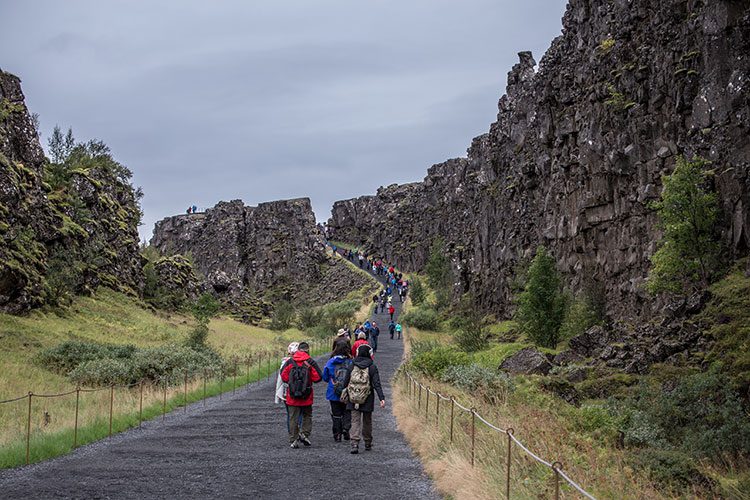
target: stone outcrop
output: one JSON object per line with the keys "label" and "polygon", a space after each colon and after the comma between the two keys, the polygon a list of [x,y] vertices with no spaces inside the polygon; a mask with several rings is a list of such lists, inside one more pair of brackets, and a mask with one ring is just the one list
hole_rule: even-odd
{"label": "stone outcrop", "polygon": [[[362,286],[368,277],[359,275],[326,254],[323,237],[316,223],[309,198],[262,203],[255,207],[245,206],[241,200],[220,203],[203,213],[180,215],[166,218],[156,224],[151,243],[162,255],[182,254],[190,256],[198,273],[206,282],[210,290],[241,314],[259,309],[256,299],[260,296],[300,302],[314,302],[318,305],[330,300],[340,300],[348,292]],[[263,315],[253,313],[250,322]]]}
{"label": "stone outcrop", "polygon": [[500,364],[499,369],[514,374],[521,374],[525,375],[538,374],[547,375],[553,366],[544,354],[533,348],[524,348],[506,359]]}
{"label": "stone outcrop", "polygon": [[0,71],[0,311],[19,313],[75,293],[91,293],[100,285],[134,294],[140,293],[143,285],[142,261],[139,250],[137,228],[141,216],[137,192],[129,182],[130,172],[113,160],[106,146],[98,142],[76,145],[75,155],[53,173],[49,169],[35,128],[24,101],[19,79],[13,75]]}
{"label": "stone outcrop", "polygon": [[616,1],[571,0],[563,19],[563,34],[555,39],[536,69],[532,53],[522,52],[508,76],[507,93],[500,99],[498,118],[487,133],[474,139],[466,157],[432,166],[421,183],[380,188],[375,195],[335,203],[327,229],[330,238],[356,244],[411,271],[423,269],[432,239],[441,235],[452,258],[456,284],[455,295],[471,290],[485,309],[507,316],[510,312],[511,282],[515,268],[541,243],[550,249],[574,292],[589,278],[603,288],[610,317],[647,319],[661,305],[646,296],[643,286],[659,234],[656,217],[648,205],[661,193],[661,176],[671,171],[678,155],[709,158],[722,208],[721,230],[729,252],[735,257],[747,255],[750,232],[750,56],[750,3],[739,0],[660,0]]}

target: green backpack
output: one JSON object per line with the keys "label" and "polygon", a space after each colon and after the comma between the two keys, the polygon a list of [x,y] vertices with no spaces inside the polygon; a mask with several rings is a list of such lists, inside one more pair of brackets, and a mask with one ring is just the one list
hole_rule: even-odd
{"label": "green backpack", "polygon": [[355,409],[358,409],[358,406],[365,403],[371,392],[371,387],[368,367],[364,369],[354,366],[347,389],[349,402],[355,405]]}

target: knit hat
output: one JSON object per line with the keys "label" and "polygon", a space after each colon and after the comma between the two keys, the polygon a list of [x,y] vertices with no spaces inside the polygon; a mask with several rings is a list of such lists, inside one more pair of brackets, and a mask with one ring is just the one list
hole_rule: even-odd
{"label": "knit hat", "polygon": [[299,343],[297,342],[293,342],[288,345],[288,349],[287,350],[289,354],[293,354],[297,352],[299,347]]}

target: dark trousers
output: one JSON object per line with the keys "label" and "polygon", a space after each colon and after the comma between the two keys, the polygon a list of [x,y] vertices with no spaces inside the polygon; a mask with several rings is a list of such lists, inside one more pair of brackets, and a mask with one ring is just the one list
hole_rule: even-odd
{"label": "dark trousers", "polygon": [[334,436],[340,435],[343,433],[349,433],[351,426],[351,411],[346,409],[346,404],[339,401],[333,401],[329,401],[331,407],[332,425],[332,431]]}
{"label": "dark trousers", "polygon": [[372,348],[373,352],[377,352],[378,341],[378,337],[376,336],[371,336],[369,340],[369,342]]}
{"label": "dark trousers", "polygon": [[[301,434],[305,437],[309,437],[312,429],[312,405],[308,406],[293,406],[289,405],[290,415],[290,423],[289,442],[292,443],[296,441]],[[300,427],[300,416],[302,421],[301,428]]]}
{"label": "dark trousers", "polygon": [[[286,421],[287,429],[288,433],[291,433],[290,423],[291,413],[291,407],[285,403],[285,405],[287,416]],[[298,426],[301,427],[302,425],[302,414],[299,414],[298,419]]]}

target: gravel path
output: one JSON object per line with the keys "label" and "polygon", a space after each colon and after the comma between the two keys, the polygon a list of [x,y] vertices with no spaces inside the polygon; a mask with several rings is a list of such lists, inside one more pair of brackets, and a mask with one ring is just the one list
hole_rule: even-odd
{"label": "gravel path", "polygon": [[[348,442],[336,443],[332,439],[330,418],[324,383],[316,385],[311,448],[292,449],[288,446],[284,408],[273,403],[275,380],[246,385],[234,395],[230,394],[189,405],[186,413],[182,408],[170,413],[164,423],[160,419],[144,422],[144,426],[80,448],[71,454],[31,466],[0,472],[0,497],[5,498],[302,498],[394,498],[427,499],[438,498],[432,484],[396,427],[395,419],[390,410],[391,383],[384,384],[387,406],[385,410],[375,408],[373,451],[350,456]],[[400,364],[403,353],[402,341],[390,339],[387,332],[388,314],[373,316],[382,329],[376,359],[383,381],[389,381]],[[401,306],[395,298],[397,313]]]}

